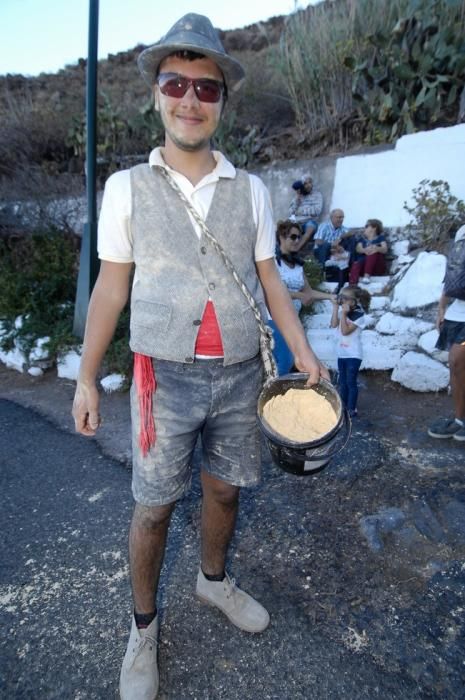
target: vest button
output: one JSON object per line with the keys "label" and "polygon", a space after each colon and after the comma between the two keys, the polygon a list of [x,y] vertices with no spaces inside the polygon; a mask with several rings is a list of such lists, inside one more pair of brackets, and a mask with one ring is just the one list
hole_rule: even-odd
{"label": "vest button", "polygon": [[209,287],[210,290],[214,290],[216,286],[214,283],[209,283],[208,287]]}
{"label": "vest button", "polygon": [[187,356],[186,358],[185,356],[185,362],[187,363],[191,363],[195,360],[191,357]]}
{"label": "vest button", "polygon": [[199,319],[195,320],[193,322],[194,327],[195,326],[200,326],[201,324],[201,320]]}
{"label": "vest button", "polygon": [[207,251],[205,246],[202,246],[201,249],[200,248],[202,254],[205,255]]}

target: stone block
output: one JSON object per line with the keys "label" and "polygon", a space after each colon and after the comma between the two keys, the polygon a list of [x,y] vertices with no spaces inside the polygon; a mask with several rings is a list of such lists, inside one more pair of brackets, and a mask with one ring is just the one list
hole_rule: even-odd
{"label": "stone block", "polygon": [[121,390],[124,384],[125,380],[125,375],[116,373],[113,373],[101,379],[100,383],[102,387],[106,393],[111,393],[115,391]]}
{"label": "stone block", "polygon": [[78,376],[81,358],[80,353],[73,350],[59,356],[57,363],[57,373],[59,378],[72,379],[70,380],[76,381]]}
{"label": "stone block", "polygon": [[434,252],[421,252],[405,274],[395,286],[390,309],[403,311],[409,309],[420,308],[437,302],[441,294],[446,264],[446,256]]}
{"label": "stone block", "polygon": [[374,330],[364,330],[361,335],[363,355],[362,369],[386,370],[391,369],[397,364],[401,357],[403,350],[397,336],[384,336],[378,333]]}
{"label": "stone block", "polygon": [[414,391],[422,392],[435,391],[446,389],[449,383],[449,371],[443,364],[421,353],[410,351],[400,358],[391,375],[392,380]]}

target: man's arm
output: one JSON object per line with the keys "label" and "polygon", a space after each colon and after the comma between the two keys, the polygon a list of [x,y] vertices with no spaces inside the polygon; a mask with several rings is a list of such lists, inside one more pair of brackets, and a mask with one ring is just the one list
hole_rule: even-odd
{"label": "man's arm", "polygon": [[274,259],[267,259],[256,263],[257,272],[265,294],[267,305],[274,321],[283,335],[294,356],[296,367],[301,371],[309,373],[309,384],[318,383],[320,376],[329,379],[329,372],[319,361],[310,347],[287,289],[282,282],[275,264]]}
{"label": "man's arm", "polygon": [[301,195],[296,195],[291,202],[289,208],[289,216],[295,216],[298,207],[301,199]]}
{"label": "man's arm", "polygon": [[325,238],[325,233],[327,229],[328,225],[327,223],[324,223],[320,225],[315,233],[314,240],[315,245],[317,246],[324,242]]}
{"label": "man's arm", "polygon": [[82,354],[79,373],[72,411],[75,422],[76,431],[88,436],[94,435],[99,425],[99,395],[96,385],[96,377],[103,358],[112,338],[121,312],[128,298],[130,273],[132,268],[132,263],[118,263],[102,261],[99,275],[90,299]]}

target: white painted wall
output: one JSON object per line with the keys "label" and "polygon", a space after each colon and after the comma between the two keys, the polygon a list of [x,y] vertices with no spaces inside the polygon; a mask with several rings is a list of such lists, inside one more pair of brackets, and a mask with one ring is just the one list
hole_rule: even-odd
{"label": "white painted wall", "polygon": [[409,216],[403,208],[404,202],[412,203],[411,192],[424,179],[446,180],[450,184],[451,194],[465,201],[465,123],[453,127],[443,128],[402,137],[398,140],[394,149],[376,153],[356,155],[337,158],[334,184],[331,200],[331,207],[341,207],[346,213],[345,225],[352,227],[362,226],[367,218],[380,218],[386,227],[401,226],[409,224]]}

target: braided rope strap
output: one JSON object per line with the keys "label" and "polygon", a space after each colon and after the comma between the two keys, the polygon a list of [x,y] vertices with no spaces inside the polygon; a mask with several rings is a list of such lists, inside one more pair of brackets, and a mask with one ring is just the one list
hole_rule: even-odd
{"label": "braided rope strap", "polygon": [[221,258],[225,266],[229,271],[247,300],[253,311],[259,327],[260,337],[260,351],[264,367],[266,381],[269,381],[278,375],[277,368],[272,352],[272,330],[264,322],[261,315],[255,300],[239,276],[225,251],[213,235],[209,230],[206,224],[184,194],[167,170],[161,166],[155,166],[171,187],[183,202],[190,213],[203,232],[206,238]]}

